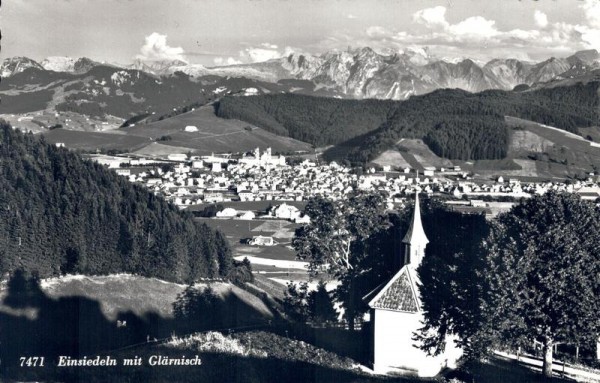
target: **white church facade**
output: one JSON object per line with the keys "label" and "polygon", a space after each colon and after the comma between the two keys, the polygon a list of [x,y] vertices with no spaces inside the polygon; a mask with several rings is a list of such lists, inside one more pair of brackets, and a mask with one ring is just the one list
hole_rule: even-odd
{"label": "white church facade", "polygon": [[414,333],[422,327],[423,314],[419,291],[419,278],[416,271],[424,256],[426,246],[429,242],[422,226],[418,194],[417,193],[411,224],[402,242],[405,248],[404,265],[388,282],[365,297],[371,310],[372,341],[371,360],[374,373],[393,373],[414,375],[422,377],[431,377],[436,375],[445,367],[454,367],[457,360],[462,355],[462,351],[455,346],[453,341],[448,339],[445,352],[437,356],[431,356],[416,347],[419,341],[413,340]]}

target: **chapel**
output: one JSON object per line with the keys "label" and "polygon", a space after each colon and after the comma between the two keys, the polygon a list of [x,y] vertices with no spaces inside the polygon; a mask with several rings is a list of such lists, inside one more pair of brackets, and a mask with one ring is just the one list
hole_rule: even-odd
{"label": "chapel", "polygon": [[429,242],[422,225],[418,192],[415,198],[415,204],[410,226],[402,241],[404,248],[404,258],[400,270],[386,283],[376,289],[365,297],[370,308],[370,316],[372,333],[371,360],[374,373],[394,373],[414,375],[422,377],[431,377],[436,375],[445,367],[454,367],[458,358],[462,355],[462,351],[456,347],[450,338],[446,343],[446,349],[444,353],[434,357],[416,347],[417,341],[413,340],[413,334],[422,327],[423,314],[419,291],[420,281],[416,271],[423,259],[426,247]]}

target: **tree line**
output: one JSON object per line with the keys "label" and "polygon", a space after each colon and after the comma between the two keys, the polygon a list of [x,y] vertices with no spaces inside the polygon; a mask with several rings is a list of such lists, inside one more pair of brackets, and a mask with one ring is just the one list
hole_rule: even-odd
{"label": "tree line", "polygon": [[201,278],[225,278],[236,273],[228,241],[223,234],[195,221],[191,214],[185,213],[159,196],[154,195],[142,186],[135,185],[98,164],[83,159],[75,153],[46,143],[44,138],[14,130],[7,123],[1,123],[0,131],[0,272],[5,273],[20,269],[45,277],[68,273],[103,274],[124,272],[173,281],[190,283]]}
{"label": "tree line", "polygon": [[225,96],[215,107],[219,117],[241,119],[277,134],[284,135],[319,146],[334,145],[339,146],[328,153],[331,159],[345,159],[357,165],[372,160],[384,151],[393,147],[402,138],[421,138],[437,155],[451,159],[471,160],[504,158],[508,152],[509,134],[503,117],[509,115],[549,125],[577,134],[577,128],[596,125],[600,122],[598,112],[598,81],[588,83],[519,92],[492,90],[479,93],[472,93],[455,89],[444,89],[403,101],[377,100],[346,100],[316,97],[294,94],[274,94],[246,97]]}

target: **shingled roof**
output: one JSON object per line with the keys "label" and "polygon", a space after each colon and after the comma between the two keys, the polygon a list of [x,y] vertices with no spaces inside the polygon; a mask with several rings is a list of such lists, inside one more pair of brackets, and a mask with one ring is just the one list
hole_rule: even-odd
{"label": "shingled roof", "polygon": [[415,283],[415,276],[411,275],[411,269],[407,267],[403,267],[377,294],[369,303],[370,308],[396,311],[411,312],[418,312],[420,309],[420,304],[417,295],[417,287]]}

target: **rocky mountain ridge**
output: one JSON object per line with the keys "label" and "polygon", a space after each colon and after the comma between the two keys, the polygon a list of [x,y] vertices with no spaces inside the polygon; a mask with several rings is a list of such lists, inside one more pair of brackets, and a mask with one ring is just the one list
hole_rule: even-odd
{"label": "rocky mountain ridge", "polygon": [[[207,76],[242,78],[274,83],[284,80],[302,80],[312,82],[316,88],[322,88],[350,98],[369,98],[403,100],[413,95],[425,94],[441,88],[457,88],[472,92],[494,89],[510,90],[520,84],[531,85],[584,76],[600,68],[600,54],[595,50],[580,51],[566,58],[550,58],[537,64],[515,59],[494,59],[484,64],[467,58],[454,62],[437,59],[426,50],[410,50],[388,54],[381,54],[368,47],[356,49],[325,53],[321,55],[292,54],[286,57],[258,63],[208,68],[198,64],[191,64],[181,61],[144,61],[137,58],[132,65],[121,67],[128,70],[137,70],[159,77],[171,76],[179,71],[195,78]],[[2,77],[8,78],[31,67],[38,69],[81,74],[101,65],[106,66],[86,58],[74,59],[62,57],[49,58],[39,63],[25,57],[16,57],[4,60],[1,69]]]}

